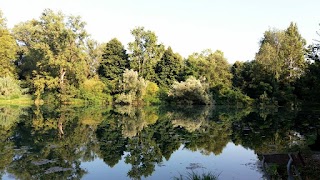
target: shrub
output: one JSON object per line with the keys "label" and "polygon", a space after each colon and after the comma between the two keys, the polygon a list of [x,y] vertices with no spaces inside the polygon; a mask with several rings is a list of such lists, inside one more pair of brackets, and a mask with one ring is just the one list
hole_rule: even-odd
{"label": "shrub", "polygon": [[121,104],[127,104],[140,103],[145,95],[146,94],[147,82],[143,78],[138,76],[138,72],[131,70],[126,69],[123,75],[122,81],[120,82],[121,94],[117,97],[115,102]]}
{"label": "shrub", "polygon": [[244,106],[252,104],[253,100],[248,96],[242,93],[240,90],[236,89],[227,88],[223,88],[218,90],[213,90],[213,93],[217,104],[223,104],[240,106]]}
{"label": "shrub", "polygon": [[120,94],[116,97],[115,103],[119,104],[128,105],[133,103],[133,100],[135,97],[136,96],[129,94],[122,93]]}
{"label": "shrub", "polygon": [[23,90],[21,88],[18,81],[11,77],[3,77],[1,78],[0,79],[0,97],[3,99],[15,99],[21,97],[22,95]]}
{"label": "shrub", "polygon": [[96,94],[97,93],[102,93],[104,89],[104,83],[100,81],[100,79],[96,77],[93,77],[95,78],[85,80],[82,85],[81,87],[82,87],[84,91]]}
{"label": "shrub", "polygon": [[207,92],[207,85],[202,83],[201,82],[201,81],[193,77],[189,77],[186,81],[180,82],[174,82],[174,83],[168,93],[169,98],[173,101],[179,104],[211,104],[211,98]]}
{"label": "shrub", "polygon": [[103,103],[107,101],[110,101],[110,97],[106,94],[103,93],[103,92],[105,88],[105,84],[97,77],[93,77],[95,78],[88,79],[83,82],[80,87],[80,95],[81,99],[83,99],[87,102],[92,104]]}
{"label": "shrub", "polygon": [[146,103],[149,104],[149,103],[154,104],[158,104],[160,103],[159,94],[159,88],[157,84],[153,82],[147,82],[146,91],[146,93],[144,97],[143,98]]}

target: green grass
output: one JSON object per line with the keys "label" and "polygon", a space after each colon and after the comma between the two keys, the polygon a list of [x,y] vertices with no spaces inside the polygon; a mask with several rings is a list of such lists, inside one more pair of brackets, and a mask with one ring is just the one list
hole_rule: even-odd
{"label": "green grass", "polygon": [[18,98],[12,99],[0,98],[0,105],[33,105],[34,103],[34,101],[30,95],[24,95]]}
{"label": "green grass", "polygon": [[180,174],[180,177],[175,177],[172,179],[177,180],[218,180],[218,178],[220,174],[216,174],[210,173],[212,172],[206,173],[198,174],[192,171],[193,172],[187,172],[189,173],[185,176],[184,176]]}

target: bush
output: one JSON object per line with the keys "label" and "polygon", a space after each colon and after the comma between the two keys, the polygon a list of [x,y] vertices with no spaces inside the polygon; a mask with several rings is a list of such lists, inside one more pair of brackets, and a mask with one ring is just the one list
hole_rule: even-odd
{"label": "bush", "polygon": [[252,104],[253,100],[248,96],[242,93],[240,90],[236,89],[227,88],[223,88],[218,90],[213,90],[213,93],[217,104],[235,105],[238,106],[244,106]]}
{"label": "bush", "polygon": [[148,82],[143,79],[143,78],[138,76],[138,72],[131,70],[126,69],[124,73],[123,74],[122,82],[120,82],[121,92],[121,94],[117,97],[115,102],[119,104],[127,104],[140,103],[145,95]]}
{"label": "bush", "polygon": [[186,81],[182,82],[174,82],[174,83],[168,93],[169,98],[176,103],[181,104],[210,104],[212,103],[211,98],[207,92],[207,85],[200,82],[202,81],[200,81],[193,77],[189,77]]}
{"label": "bush", "polygon": [[148,104],[150,103],[153,104],[158,104],[160,103],[159,94],[159,88],[157,84],[152,82],[147,82],[146,93],[144,97],[143,96],[144,101]]}
{"label": "bush", "polygon": [[16,99],[22,96],[22,93],[23,91],[20,86],[18,81],[11,77],[3,77],[1,78],[0,79],[0,98],[5,99]]}
{"label": "bush", "polygon": [[93,77],[95,78],[85,80],[82,85],[83,86],[81,86],[84,91],[96,94],[97,93],[99,94],[103,92],[105,84],[104,86],[104,83],[97,77]]}
{"label": "bush", "polygon": [[87,102],[91,104],[99,104],[107,102],[109,102],[111,97],[106,94],[104,94],[105,84],[97,77],[93,77],[95,78],[88,79],[83,82],[80,87],[80,95],[81,99],[83,99]]}
{"label": "bush", "polygon": [[128,94],[122,93],[120,94],[116,97],[115,103],[119,104],[128,105],[132,104],[133,102],[134,97],[135,99],[135,95]]}

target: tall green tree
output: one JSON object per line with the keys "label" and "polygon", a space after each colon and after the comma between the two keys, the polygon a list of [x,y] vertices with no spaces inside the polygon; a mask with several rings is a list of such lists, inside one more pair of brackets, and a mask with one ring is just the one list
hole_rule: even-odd
{"label": "tall green tree", "polygon": [[305,56],[305,49],[306,41],[300,34],[296,23],[291,22],[289,26],[285,31],[285,37],[283,47],[283,53],[285,65],[285,69],[284,78],[287,78],[289,82],[293,82],[303,74],[307,64],[306,65]]}
{"label": "tall green tree", "polygon": [[266,31],[262,40],[259,51],[256,55],[256,61],[263,66],[265,70],[271,72],[277,82],[290,83],[297,79],[303,72],[306,65],[304,55],[305,51],[304,47],[306,42],[299,33],[297,25],[295,23],[291,23],[289,27],[285,31],[277,30],[272,30]]}
{"label": "tall green tree", "polygon": [[100,44],[96,41],[92,39],[88,39],[86,42],[86,50],[87,58],[86,63],[87,61],[87,65],[89,68],[89,77],[93,77],[98,74],[98,69],[100,65],[101,59],[102,59],[103,47],[106,45],[104,44]]}
{"label": "tall green tree", "polygon": [[114,38],[107,43],[103,49],[102,55],[102,59],[98,70],[99,75],[111,81],[115,80],[119,80],[119,79],[126,69],[129,68],[128,56],[124,47],[120,41],[118,39]]}
{"label": "tall green tree", "polygon": [[30,78],[33,85],[36,97],[40,99],[43,92],[46,90],[59,91],[59,96],[61,101],[67,101],[68,98],[74,96],[74,91],[76,87],[88,77],[89,69],[86,62],[85,45],[85,40],[87,39],[88,35],[84,28],[85,24],[79,16],[71,16],[67,17],[60,12],[56,13],[49,9],[45,9],[39,20],[33,20],[22,23],[18,25],[14,28],[15,35],[19,42],[25,47],[26,51],[21,64],[29,64],[33,66],[28,67],[29,72],[25,75]]}
{"label": "tall green tree", "polygon": [[162,44],[158,44],[157,41],[157,37],[154,32],[153,32],[149,30],[145,30],[144,27],[137,27],[131,31],[131,33],[134,37],[134,41],[128,44],[128,48],[131,53],[129,54],[130,58],[130,68],[138,72],[140,76],[141,76],[147,80],[154,80],[155,78],[155,70],[154,70],[157,62],[159,61],[162,56],[164,51],[164,47]]}
{"label": "tall green tree", "polygon": [[8,76],[12,77],[16,76],[16,70],[15,65],[14,63],[16,59],[17,49],[17,44],[14,38],[11,34],[9,30],[6,25],[6,20],[3,16],[1,9],[0,11],[0,73],[0,77],[4,77]]}
{"label": "tall green tree", "polygon": [[263,101],[273,99],[272,102],[282,105],[295,101],[294,88],[294,83],[303,73],[306,66],[306,62],[304,58],[305,48],[304,50],[305,41],[300,35],[296,24],[292,23],[286,30],[269,30],[265,32],[260,44],[260,48],[251,67],[249,65],[244,67],[252,69],[250,74],[251,74],[250,82],[247,82],[248,85],[246,93],[251,97],[258,98]]}
{"label": "tall green tree", "polygon": [[260,43],[260,48],[258,52],[255,57],[256,61],[264,67],[263,71],[266,71],[274,77],[276,81],[279,81],[282,74],[283,69],[282,68],[284,65],[284,60],[282,54],[282,47],[285,37],[285,35],[283,31],[277,30],[269,30],[264,33],[264,37],[262,39]]}
{"label": "tall green tree", "polygon": [[174,81],[180,81],[182,80],[181,75],[183,61],[182,57],[178,54],[173,52],[172,48],[168,47],[166,51],[164,53],[161,59],[157,64],[155,70],[157,77],[156,81],[160,86],[168,88],[172,85]]}
{"label": "tall green tree", "polygon": [[298,97],[300,100],[308,102],[308,103],[313,102],[318,103],[320,100],[320,62],[316,59],[315,63],[311,63],[307,68],[305,72],[297,82],[296,81],[295,88],[295,93]]}
{"label": "tall green tree", "polygon": [[187,63],[189,67],[188,68],[189,73],[197,78],[202,79],[209,83],[209,87],[223,86],[230,87],[231,87],[231,81],[232,75],[230,71],[230,66],[224,56],[223,52],[218,50],[214,52],[213,53],[210,49],[206,49],[208,50],[205,50],[200,53],[195,53],[189,56],[188,61]]}
{"label": "tall green tree", "polygon": [[275,84],[274,75],[273,77],[269,71],[265,73],[265,68],[260,64],[256,61],[238,62],[237,60],[231,68],[231,71],[233,75],[232,81],[233,87],[239,89],[245,94],[254,99],[259,99],[259,97],[265,93],[269,95],[271,95],[274,90]]}

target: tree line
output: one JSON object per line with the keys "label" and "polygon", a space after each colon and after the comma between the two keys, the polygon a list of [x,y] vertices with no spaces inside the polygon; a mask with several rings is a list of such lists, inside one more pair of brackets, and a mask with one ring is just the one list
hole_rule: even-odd
{"label": "tree line", "polygon": [[306,42],[300,34],[296,23],[290,23],[289,27],[283,30],[271,29],[265,32],[260,42],[260,47],[254,60],[243,62],[238,61],[230,65],[221,50],[213,51],[209,49],[191,54],[188,58],[184,58],[171,48],[159,43],[155,33],[142,27],[137,27],[130,31],[135,40],[128,43],[127,50],[119,40],[115,38],[106,43],[100,44],[91,38],[85,28],[86,23],[78,16],[67,16],[62,13],[46,9],[39,18],[19,23],[12,29],[7,28],[5,19],[0,12],[0,99],[14,99],[29,94],[34,100],[36,104],[49,103],[74,103],[83,102],[87,103],[148,104],[170,103],[175,104],[221,104],[246,105],[255,103],[262,105],[292,105],[301,102],[315,102],[319,100],[320,81],[319,60],[317,56],[306,56],[314,50],[313,46],[306,47]]}

